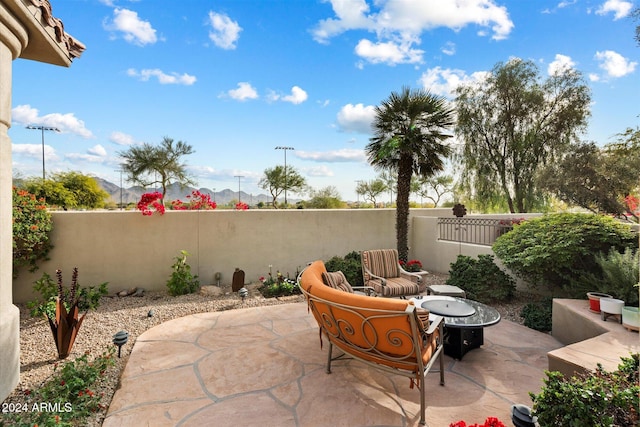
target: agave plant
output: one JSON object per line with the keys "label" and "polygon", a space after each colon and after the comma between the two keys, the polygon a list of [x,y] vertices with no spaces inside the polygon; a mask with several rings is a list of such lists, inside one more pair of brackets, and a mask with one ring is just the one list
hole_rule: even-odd
{"label": "agave plant", "polygon": [[79,329],[86,315],[87,311],[79,318],[79,300],[78,283],[77,279],[78,275],[78,270],[76,266],[73,270],[71,285],[67,295],[64,291],[62,277],[62,273],[60,269],[56,270],[58,289],[58,294],[55,305],[56,307],[54,319],[47,313],[47,317],[56,345],[59,358],[63,359],[69,356]]}

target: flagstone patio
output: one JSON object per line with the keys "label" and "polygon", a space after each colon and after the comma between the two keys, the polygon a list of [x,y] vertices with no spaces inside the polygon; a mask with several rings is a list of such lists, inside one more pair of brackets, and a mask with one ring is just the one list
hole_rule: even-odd
{"label": "flagstone patio", "polygon": [[[410,388],[406,377],[384,373],[354,360],[337,361],[332,364],[332,374],[325,373],[327,343],[321,348],[317,324],[303,303],[281,305],[192,315],[166,322],[147,331],[136,342],[103,425],[107,427],[140,425],[189,427],[206,425],[225,426],[396,426],[401,427],[419,425],[419,390]],[[539,392],[547,365],[547,352],[563,346],[554,337],[505,320],[496,325],[485,329],[485,345],[465,355],[462,362],[445,356],[445,386],[440,386],[437,368],[430,373],[426,384],[427,424],[433,427],[448,426],[451,422],[463,420],[469,423],[480,423],[490,416],[497,417],[509,426],[511,405],[519,403],[531,406],[528,392]]]}

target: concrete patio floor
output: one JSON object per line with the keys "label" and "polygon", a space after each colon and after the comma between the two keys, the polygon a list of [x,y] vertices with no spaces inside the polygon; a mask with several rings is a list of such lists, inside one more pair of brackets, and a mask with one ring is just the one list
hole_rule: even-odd
{"label": "concrete patio floor", "polygon": [[[317,324],[303,302],[281,305],[192,315],[166,322],[147,331],[137,339],[121,379],[121,386],[115,394],[103,426],[217,426],[294,426],[298,427],[325,426],[417,426],[419,419],[419,390],[410,388],[407,377],[383,373],[354,360],[343,360],[332,363],[332,375],[325,374],[327,340],[321,350]],[[484,331],[485,345],[464,355],[462,362],[445,356],[445,386],[440,386],[437,365],[426,382],[427,424],[432,427],[448,427],[450,423],[463,419],[467,424],[482,423],[489,416],[497,417],[510,427],[510,406],[519,403],[532,406],[528,392],[539,392],[547,365],[547,352],[563,346],[549,335],[504,320]]]}

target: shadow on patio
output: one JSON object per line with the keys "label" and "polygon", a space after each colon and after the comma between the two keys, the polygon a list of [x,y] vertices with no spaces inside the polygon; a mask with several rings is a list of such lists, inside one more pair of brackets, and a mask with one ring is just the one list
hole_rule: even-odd
{"label": "shadow on patio", "polygon": [[[398,375],[390,375],[350,359],[334,362],[330,376],[324,372],[328,342],[321,350],[317,324],[303,303],[281,305],[192,315],[166,322],[149,330],[139,337],[133,349],[103,426],[236,426],[415,426],[419,420],[419,390],[409,388],[409,379]],[[547,365],[547,352],[563,346],[549,335],[503,320],[499,324],[485,329],[485,345],[468,353],[461,362],[445,356],[445,387],[440,386],[437,368],[431,371],[426,386],[427,424],[432,427],[445,427],[458,420],[479,424],[491,415],[510,425],[510,406],[517,403],[532,405],[527,392],[539,392]]]}

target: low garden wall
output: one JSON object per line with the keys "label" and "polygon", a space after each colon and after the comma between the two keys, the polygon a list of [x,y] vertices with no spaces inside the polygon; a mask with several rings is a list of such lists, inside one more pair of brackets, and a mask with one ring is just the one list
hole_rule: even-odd
{"label": "low garden wall", "polygon": [[[33,299],[33,283],[45,272],[54,277],[55,269],[60,268],[66,281],[70,279],[73,267],[79,267],[79,282],[83,287],[109,281],[109,292],[135,287],[142,287],[148,290],[164,290],[175,258],[182,249],[192,254],[187,260],[203,285],[214,284],[216,271],[222,274],[222,283],[229,284],[236,267],[243,269],[248,283],[268,274],[270,264],[274,275],[278,270],[292,277],[309,262],[318,259],[326,260],[336,255],[341,256],[355,250],[396,247],[395,226],[395,209],[305,210],[194,211],[168,211],[163,215],[143,216],[140,212],[124,211],[53,212],[54,227],[51,237],[54,247],[50,254],[50,260],[40,263],[40,269],[33,273],[23,270],[13,282],[13,302],[24,302]],[[422,237],[424,226],[417,230],[410,226],[410,248],[417,248],[434,245],[432,233]],[[443,209],[412,209],[410,223],[423,216],[452,216],[451,208]],[[410,249],[410,257],[428,261],[434,256],[415,253]],[[444,263],[433,271],[448,271],[448,262]]]}

